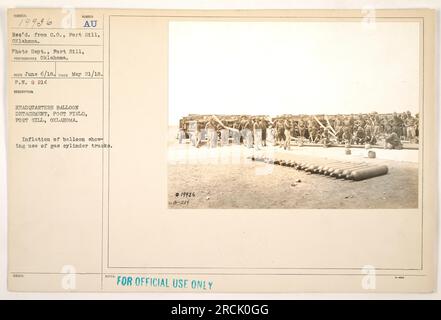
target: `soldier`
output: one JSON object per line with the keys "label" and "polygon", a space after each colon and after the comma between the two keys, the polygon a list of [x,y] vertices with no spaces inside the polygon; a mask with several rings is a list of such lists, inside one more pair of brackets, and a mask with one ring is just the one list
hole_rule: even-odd
{"label": "soldier", "polygon": [[253,120],[253,125],[254,143],[254,148],[257,150],[259,150],[261,146],[262,142],[262,130],[260,126],[260,122],[257,118],[254,122]]}
{"label": "soldier", "polygon": [[217,138],[216,125],[213,119],[210,119],[207,123],[205,127],[205,128],[207,131],[208,138],[207,145],[208,148],[215,148],[217,145]]}
{"label": "soldier", "polygon": [[[308,137],[310,142],[313,142],[314,139],[316,134],[315,125],[316,125],[314,119],[310,116],[308,120],[307,121]],[[312,133],[312,131],[315,131],[315,134]]]}
{"label": "soldier", "polygon": [[372,124],[371,119],[366,119],[365,121],[365,125],[361,127],[364,129],[365,133],[366,134],[364,135],[369,134],[369,136],[371,136],[373,131],[373,127]]}
{"label": "soldier", "polygon": [[354,120],[352,115],[350,116],[346,116],[343,123],[344,127],[344,137],[345,135],[348,136],[348,135],[350,136],[349,140],[353,139],[352,138],[353,130]]}
{"label": "soldier", "polygon": [[406,136],[408,141],[409,139],[409,142],[413,142],[415,139],[416,134],[415,125],[415,119],[411,116],[410,112],[408,112],[407,117],[404,123],[406,130]]}
{"label": "soldier", "polygon": [[298,121],[297,126],[298,124],[299,135],[299,139],[302,140],[305,136],[305,123],[303,119],[301,117]]}
{"label": "soldier", "polygon": [[220,132],[221,136],[220,143],[221,141],[221,146],[225,146],[229,145],[229,130],[223,127],[221,127]]}
{"label": "soldier", "polygon": [[199,128],[200,134],[200,140],[202,141],[206,139],[207,139],[207,134],[205,128],[205,126],[207,122],[207,117],[205,116],[203,116],[202,119],[199,119],[197,120]]}
{"label": "soldier", "polygon": [[186,132],[184,127],[184,123],[183,119],[180,119],[179,123],[179,127],[178,138],[179,144],[182,144],[183,138],[184,140],[186,136]]}
{"label": "soldier", "polygon": [[375,112],[374,111],[372,118],[371,116],[372,122],[372,136],[376,141],[377,139],[377,138],[380,134],[380,119],[377,113]]}
{"label": "soldier", "polygon": [[297,126],[298,121],[293,119],[291,122],[292,129],[291,130],[291,137],[294,138],[298,139],[299,138],[299,134],[298,125]]}
{"label": "soldier", "polygon": [[397,134],[396,132],[389,133],[391,134],[386,135],[384,149],[402,149],[402,145],[400,139]]}
{"label": "soldier", "polygon": [[364,130],[361,126],[357,126],[355,129],[353,141],[357,144],[364,144],[365,142],[365,134]]}
{"label": "soldier", "polygon": [[345,122],[347,123],[343,126],[343,133],[342,138],[346,145],[347,144],[352,144],[352,131],[349,125],[349,122]]}
{"label": "soldier", "polygon": [[341,131],[342,132],[344,131],[342,130],[344,125],[344,122],[342,116],[337,116],[335,120],[335,131],[337,132]]}
{"label": "soldier", "polygon": [[400,139],[403,135],[402,129],[403,125],[403,122],[401,118],[401,117],[398,116],[396,112],[394,112],[393,115],[392,124],[391,122],[393,132],[395,132],[398,136]]}
{"label": "soldier", "polygon": [[402,140],[406,140],[407,138],[407,132],[405,124],[407,118],[407,114],[405,112],[398,114],[398,119],[399,117],[401,125],[400,132],[401,130],[401,134],[400,136]]}
{"label": "soldier", "polygon": [[321,138],[322,138],[321,140],[323,147],[328,147],[330,145],[329,132],[328,128],[327,127],[323,129],[323,132]]}
{"label": "soldier", "polygon": [[251,118],[246,122],[245,127],[245,143],[248,148],[252,148],[253,146],[253,121]]}
{"label": "soldier", "polygon": [[240,133],[242,142],[245,144],[246,136],[246,129],[247,121],[248,121],[246,117],[244,116],[243,115],[240,121]]}
{"label": "soldier", "polygon": [[285,140],[284,130],[284,126],[282,122],[282,119],[279,119],[277,123],[276,131],[277,133],[277,145],[280,145],[278,146],[283,147],[283,143]]}
{"label": "soldier", "polygon": [[241,136],[240,131],[240,121],[239,119],[235,119],[235,120],[233,123],[232,128],[237,130],[232,130],[233,139],[233,143],[239,145],[240,145],[240,140]]}
{"label": "soldier", "polygon": [[318,138],[318,132],[317,127],[315,123],[310,123],[309,128],[309,139],[311,143],[316,143]]}
{"label": "soldier", "polygon": [[314,129],[314,122],[311,118],[311,117],[307,120],[306,124],[307,123],[308,138],[309,142],[311,142],[312,143],[315,137],[316,133]]}
{"label": "soldier", "polygon": [[365,127],[366,123],[366,116],[364,114],[360,114],[359,117],[359,127],[360,125],[363,129]]}
{"label": "soldier", "polygon": [[329,122],[328,125],[331,132],[334,131],[336,132],[337,131],[336,124],[337,121],[335,117],[332,117],[328,118],[327,122]]}
{"label": "soldier", "polygon": [[415,127],[415,139],[417,143],[419,140],[419,113],[416,113],[415,115],[415,119],[414,123]]}
{"label": "soldier", "polygon": [[366,144],[372,144],[370,145],[376,144],[376,139],[374,135],[373,134],[372,126],[366,124],[364,131],[365,137],[364,139]]}
{"label": "soldier", "polygon": [[225,146],[229,145],[229,129],[224,126],[225,122],[228,126],[228,121],[226,117],[223,117],[220,121],[222,122],[217,122],[217,126],[216,128],[219,136],[220,146]]}
{"label": "soldier", "polygon": [[203,124],[201,121],[196,121],[195,129],[193,137],[194,141],[193,142],[195,147],[198,148],[200,147],[201,141],[201,132]]}
{"label": "soldier", "polygon": [[267,121],[265,119],[261,119],[260,122],[260,127],[262,131],[262,146],[266,147],[267,133]]}
{"label": "soldier", "polygon": [[353,128],[353,135],[355,136],[356,131],[357,131],[361,124],[361,122],[359,118],[358,118],[354,121]]}
{"label": "soldier", "polygon": [[394,124],[394,123],[393,119],[388,119],[386,120],[385,129],[385,134],[389,135],[390,134],[393,132]]}
{"label": "soldier", "polygon": [[383,115],[379,117],[379,135],[384,136],[384,135],[386,132],[386,127],[388,123],[388,122],[385,116]]}
{"label": "soldier", "polygon": [[197,135],[197,120],[194,124],[194,126],[192,126],[192,130],[190,132],[190,141],[193,146],[196,146],[197,137],[196,133]]}
{"label": "soldier", "polygon": [[344,133],[344,127],[342,126],[338,126],[338,128],[336,128],[336,135],[337,143],[342,143],[344,139],[343,137]]}

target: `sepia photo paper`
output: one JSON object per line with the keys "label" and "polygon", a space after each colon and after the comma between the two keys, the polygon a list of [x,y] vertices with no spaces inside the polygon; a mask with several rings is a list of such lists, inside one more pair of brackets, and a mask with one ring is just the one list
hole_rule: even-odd
{"label": "sepia photo paper", "polygon": [[9,9],[8,15],[8,286],[10,291],[86,292],[239,292],[433,292],[436,283],[437,167],[435,89],[435,11],[426,9],[378,10],[195,10],[47,9]]}

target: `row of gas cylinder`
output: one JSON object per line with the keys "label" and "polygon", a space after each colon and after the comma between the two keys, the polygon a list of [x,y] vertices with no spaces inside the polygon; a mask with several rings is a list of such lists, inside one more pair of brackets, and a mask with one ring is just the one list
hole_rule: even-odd
{"label": "row of gas cylinder", "polygon": [[316,160],[302,159],[295,160],[281,159],[277,159],[261,156],[253,156],[249,158],[254,161],[259,161],[267,163],[271,163],[275,165],[279,165],[305,171],[314,174],[319,174],[337,178],[340,179],[345,179],[358,181],[367,179],[387,174],[389,168],[385,165],[375,165],[364,163],[345,162],[341,161],[325,159],[321,160],[317,159]]}

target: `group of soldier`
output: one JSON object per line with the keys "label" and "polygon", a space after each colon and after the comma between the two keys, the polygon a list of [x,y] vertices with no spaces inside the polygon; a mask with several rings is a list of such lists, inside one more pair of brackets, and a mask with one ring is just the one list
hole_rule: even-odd
{"label": "group of soldier", "polygon": [[330,116],[322,115],[285,115],[271,118],[267,116],[242,116],[191,115],[180,120],[179,140],[181,144],[183,139],[188,138],[195,147],[200,147],[204,140],[209,148],[228,145],[231,140],[233,144],[242,144],[249,148],[259,149],[265,147],[267,143],[289,149],[293,140],[299,145],[306,143],[321,144],[326,147],[332,145],[376,145],[381,142],[385,148],[400,149],[404,140],[413,143],[417,143],[419,138],[419,115],[408,112],[388,114],[379,114],[375,112],[367,114],[337,115]]}

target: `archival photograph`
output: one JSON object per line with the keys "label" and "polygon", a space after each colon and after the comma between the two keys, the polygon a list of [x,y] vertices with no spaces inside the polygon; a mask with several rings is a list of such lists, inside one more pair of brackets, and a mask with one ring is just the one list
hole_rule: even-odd
{"label": "archival photograph", "polygon": [[370,21],[239,21],[173,21],[169,26],[168,193],[168,209],[412,209],[419,207],[419,176],[421,109],[422,102],[420,26],[418,22]]}

